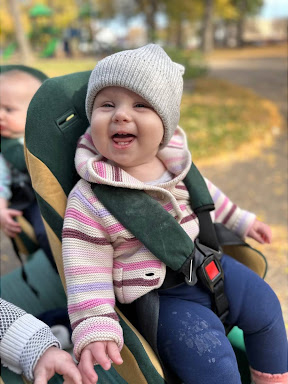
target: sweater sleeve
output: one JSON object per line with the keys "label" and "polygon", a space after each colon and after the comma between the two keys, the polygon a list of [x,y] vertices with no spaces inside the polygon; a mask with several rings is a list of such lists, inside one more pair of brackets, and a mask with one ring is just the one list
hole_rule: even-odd
{"label": "sweater sleeve", "polygon": [[90,191],[90,198],[86,198],[89,191],[83,192],[76,186],[69,195],[62,236],[62,251],[67,291],[69,317],[73,331],[72,336],[75,358],[79,360],[83,348],[92,342],[99,341],[115,341],[121,350],[123,343],[123,332],[119,323],[119,319],[115,311],[115,297],[113,285],[113,258],[114,250],[102,220],[105,215],[105,208],[100,204],[99,209],[95,209],[95,201],[92,205],[92,199],[97,200],[95,196]]}
{"label": "sweater sleeve", "polygon": [[10,169],[2,154],[0,152],[0,197],[8,201],[12,196],[10,187],[11,185],[11,174]]}
{"label": "sweater sleeve", "polygon": [[234,232],[243,239],[254,222],[256,217],[255,214],[240,208],[234,203],[217,187],[212,183],[209,180],[205,179],[210,193],[214,202],[215,206],[215,222],[224,224],[226,227]]}
{"label": "sweater sleeve", "polygon": [[52,346],[61,347],[59,342],[52,333],[50,329],[46,324],[12,304],[0,298],[1,327],[0,325],[0,349],[1,363],[12,371],[19,374],[23,373],[29,380],[33,380],[34,377],[33,372],[36,365],[40,358],[46,350]]}

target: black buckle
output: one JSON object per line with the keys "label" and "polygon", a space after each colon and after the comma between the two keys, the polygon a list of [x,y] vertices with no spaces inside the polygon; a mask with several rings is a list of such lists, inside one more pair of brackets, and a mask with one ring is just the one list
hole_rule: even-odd
{"label": "black buckle", "polygon": [[203,254],[204,259],[197,271],[198,277],[202,284],[209,289],[213,296],[213,304],[215,313],[219,316],[220,320],[224,323],[226,318],[229,313],[229,304],[225,293],[224,286],[224,272],[220,261],[222,254],[222,250],[220,247],[219,251],[216,251],[199,243],[197,238],[194,244],[197,250]]}
{"label": "black buckle", "polygon": [[214,287],[220,280],[224,281],[224,272],[221,264],[220,259],[222,255],[222,250],[217,251],[206,246],[202,244],[200,244],[199,239],[196,239],[194,244],[198,250],[204,257],[203,261],[197,270],[198,277],[205,286],[214,294]]}
{"label": "black buckle", "polygon": [[199,278],[204,285],[205,285],[213,294],[215,285],[221,280],[224,280],[224,274],[223,269],[218,259],[213,255],[207,257],[197,271],[198,273]]}
{"label": "black buckle", "polygon": [[194,242],[195,247],[193,253],[190,258],[183,271],[181,272],[185,274],[185,282],[189,285],[195,285],[198,280],[212,293],[213,300],[212,304],[214,308],[213,309],[223,323],[224,322],[229,312],[229,304],[224,289],[224,272],[220,261],[222,254],[222,250],[221,248],[217,251],[200,243],[198,237]]}
{"label": "black buckle", "polygon": [[[182,271],[185,276],[185,280],[186,284],[192,286],[196,284],[199,278],[201,282],[211,290],[218,281],[222,278],[224,278],[224,274],[221,265],[219,261],[222,255],[222,250],[216,251],[200,243],[198,237],[194,242],[195,247],[193,253],[190,257],[189,262],[189,266],[185,265],[185,273],[183,269]],[[206,274],[205,268],[211,261],[215,261],[216,267],[219,270],[221,277],[217,274],[217,278],[210,280],[208,271]]]}

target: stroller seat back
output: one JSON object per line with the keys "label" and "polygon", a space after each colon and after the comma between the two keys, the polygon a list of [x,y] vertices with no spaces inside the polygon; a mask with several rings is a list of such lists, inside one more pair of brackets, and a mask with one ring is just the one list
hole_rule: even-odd
{"label": "stroller seat back", "polygon": [[[68,194],[79,179],[74,164],[75,151],[79,137],[85,132],[89,124],[85,112],[85,100],[88,81],[91,72],[87,71],[46,80],[31,101],[28,111],[26,129],[26,144],[25,155],[28,168],[54,256],[63,285],[65,288],[65,279],[63,271],[61,237],[64,217]],[[148,344],[126,317],[122,314],[120,310],[116,309],[120,318],[120,323],[124,332],[124,340],[125,344],[122,353],[124,363],[120,366],[115,366],[108,372],[104,371],[98,366],[96,370],[99,376],[100,382],[119,383],[143,383],[156,384],[165,383],[163,372],[158,359]],[[234,328],[232,334],[241,362],[240,370],[243,378],[242,383],[249,382],[249,369],[245,353],[242,331]],[[266,267],[266,262],[260,254],[259,260],[253,263],[261,276],[265,275]],[[250,253],[251,249],[243,243],[239,248]],[[233,241],[227,245],[233,245]]]}

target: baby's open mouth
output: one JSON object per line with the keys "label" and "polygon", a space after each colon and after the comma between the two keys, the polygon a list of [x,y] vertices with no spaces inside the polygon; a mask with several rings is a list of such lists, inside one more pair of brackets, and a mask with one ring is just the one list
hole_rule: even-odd
{"label": "baby's open mouth", "polygon": [[112,139],[116,144],[124,146],[129,144],[134,140],[135,136],[135,135],[127,133],[128,134],[121,134],[117,133],[112,136]]}

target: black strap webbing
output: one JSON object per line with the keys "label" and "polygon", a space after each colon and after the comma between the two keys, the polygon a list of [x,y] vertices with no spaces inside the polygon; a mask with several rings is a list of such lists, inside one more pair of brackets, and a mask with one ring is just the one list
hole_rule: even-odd
{"label": "black strap webbing", "polygon": [[199,239],[200,243],[217,251],[219,250],[219,243],[214,226],[211,219],[210,212],[208,211],[204,211],[198,212],[197,211],[195,212],[198,218],[199,222]]}
{"label": "black strap webbing", "polygon": [[184,180],[184,183],[189,193],[190,198],[190,202],[192,209],[196,214],[198,218],[199,222],[199,237],[200,243],[217,251],[219,250],[219,242],[217,238],[213,223],[211,219],[210,212],[214,210],[215,208],[213,200],[209,192],[205,181],[193,162],[188,173]]}
{"label": "black strap webbing", "polygon": [[229,312],[229,305],[227,297],[224,290],[224,281],[220,280],[214,287],[213,297],[214,301],[213,303],[214,307],[213,309],[214,311],[221,320],[224,323]]}
{"label": "black strap webbing", "polygon": [[24,263],[22,259],[15,241],[14,238],[11,238],[12,245],[16,255],[21,265],[21,273],[22,277],[25,282],[36,296],[38,297],[39,295],[38,291],[34,288],[28,280],[28,277],[26,272],[25,269]]}

